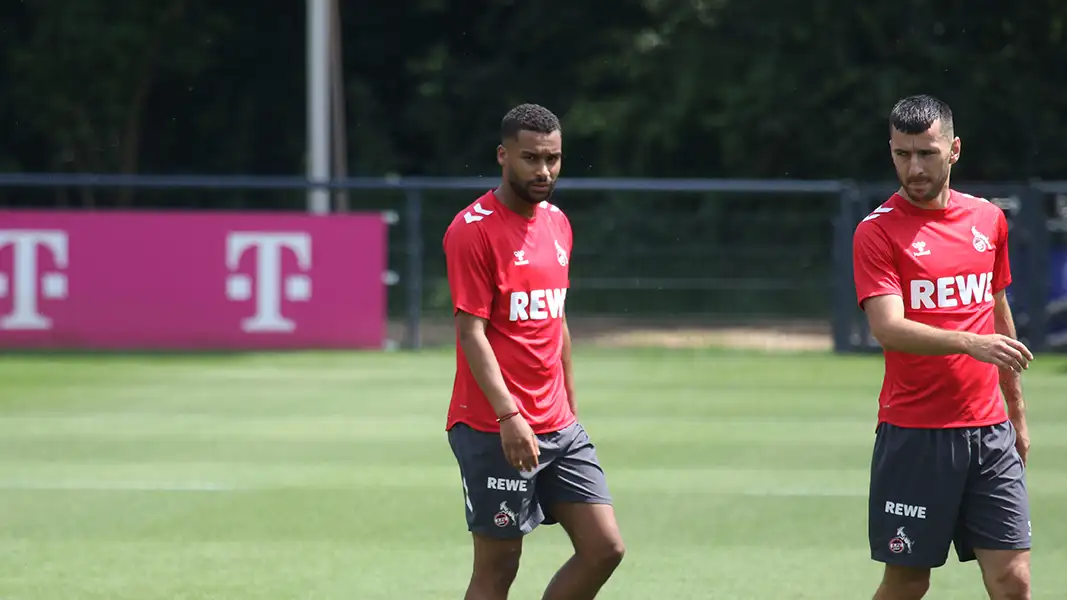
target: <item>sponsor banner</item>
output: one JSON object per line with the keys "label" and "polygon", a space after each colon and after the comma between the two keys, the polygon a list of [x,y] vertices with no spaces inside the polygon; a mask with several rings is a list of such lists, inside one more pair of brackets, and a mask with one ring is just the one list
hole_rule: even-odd
{"label": "sponsor banner", "polygon": [[387,224],[380,213],[321,216],[275,213],[188,213],[42,212],[0,211],[0,348],[231,350],[255,350],[317,348],[381,348],[386,341]]}

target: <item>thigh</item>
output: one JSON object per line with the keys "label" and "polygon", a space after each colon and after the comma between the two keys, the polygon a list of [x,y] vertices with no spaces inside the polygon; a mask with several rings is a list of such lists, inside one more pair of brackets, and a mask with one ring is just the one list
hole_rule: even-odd
{"label": "thigh", "polygon": [[448,431],[448,440],[458,463],[461,476],[468,530],[481,536],[494,539],[514,539],[529,533],[543,521],[544,516],[536,500],[535,480],[537,472],[523,474],[509,464],[504,454],[498,434],[477,431],[464,424],[457,424]]}
{"label": "thigh", "polygon": [[621,558],[625,550],[621,533],[615,515],[614,508],[611,504],[579,502],[563,502],[552,505],[552,514],[567,533],[576,552],[589,557],[609,559],[613,557]]}
{"label": "thigh", "polygon": [[956,551],[961,562],[975,560],[975,549],[996,550],[1029,550],[1031,545],[1030,511],[1024,465],[1015,447],[1015,431],[1010,422],[977,429],[971,446],[978,455],[977,466],[968,481],[956,535]]}
{"label": "thigh", "polygon": [[553,507],[562,503],[593,504],[611,505],[612,501],[604,471],[599,462],[595,447],[583,427],[577,423],[556,433],[541,437],[542,456],[547,456],[551,458],[537,478],[537,497],[545,513],[545,523],[557,523],[558,519]]}
{"label": "thigh", "polygon": [[871,556],[873,560],[900,567],[933,568],[945,564],[952,541],[965,486],[968,466],[965,437],[960,430],[943,430],[902,428],[883,423],[878,429],[872,457],[868,517],[868,530]]}

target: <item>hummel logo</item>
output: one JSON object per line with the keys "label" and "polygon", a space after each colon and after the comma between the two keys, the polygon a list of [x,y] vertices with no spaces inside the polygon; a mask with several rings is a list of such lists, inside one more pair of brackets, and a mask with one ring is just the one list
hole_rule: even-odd
{"label": "hummel logo", "polygon": [[474,212],[478,213],[478,215],[485,215],[483,216],[475,216],[470,211],[466,212],[464,216],[466,223],[470,223],[475,222],[482,220],[485,216],[493,214],[493,211],[487,210],[482,207],[480,203],[476,203],[474,207]]}
{"label": "hummel logo", "polygon": [[930,250],[926,248],[926,243],[922,241],[919,241],[912,244],[912,248],[914,249],[913,256],[918,257],[925,256],[931,254]]}
{"label": "hummel logo", "polygon": [[893,209],[892,207],[878,207],[869,215],[862,221],[867,221],[879,218],[883,214],[890,213]]}
{"label": "hummel logo", "polygon": [[521,250],[513,252],[516,259],[514,264],[517,266],[521,266],[529,264],[528,260],[525,259],[525,252]]}

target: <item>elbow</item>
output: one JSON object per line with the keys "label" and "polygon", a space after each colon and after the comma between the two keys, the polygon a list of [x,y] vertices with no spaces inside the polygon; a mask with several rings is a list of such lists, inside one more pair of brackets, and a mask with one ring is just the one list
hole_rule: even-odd
{"label": "elbow", "polygon": [[881,324],[870,324],[870,334],[885,351],[896,351],[899,349],[894,345],[895,338],[892,334],[892,329]]}
{"label": "elbow", "polygon": [[484,332],[474,328],[460,328],[458,331],[458,343],[465,353],[469,355],[473,351],[477,349],[480,345],[480,341],[486,337]]}
{"label": "elbow", "polygon": [[461,330],[458,331],[457,339],[460,346],[465,352],[469,352],[474,340],[474,333],[468,330]]}

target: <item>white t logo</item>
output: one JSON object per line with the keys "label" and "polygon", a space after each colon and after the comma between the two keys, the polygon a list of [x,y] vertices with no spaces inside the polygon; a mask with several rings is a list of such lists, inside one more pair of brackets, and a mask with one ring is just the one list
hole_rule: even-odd
{"label": "white t logo", "polygon": [[38,247],[50,252],[58,269],[66,269],[68,265],[68,237],[65,232],[56,230],[0,230],[0,251],[8,246],[13,246],[13,264],[10,276],[0,272],[0,298],[12,297],[12,311],[0,319],[0,330],[49,330],[53,320],[39,313],[37,285],[40,278],[42,297],[49,299],[63,299],[67,297],[68,280],[65,274],[57,272],[39,273],[37,257]]}
{"label": "white t logo", "polygon": [[[305,275],[291,275],[283,278],[281,264],[282,250],[286,249],[294,253],[300,269],[307,272],[311,267],[311,237],[304,233],[238,232],[229,234],[227,240],[227,266],[230,271],[236,271],[243,254],[250,248],[256,248],[255,287],[256,312],[253,316],[242,320],[242,330],[246,332],[292,332],[297,327],[293,321],[284,317],[281,312],[281,298],[290,301],[308,301],[311,296],[311,279]],[[228,277],[226,288],[227,298],[232,301],[247,301],[253,297],[252,276],[235,273]]]}

